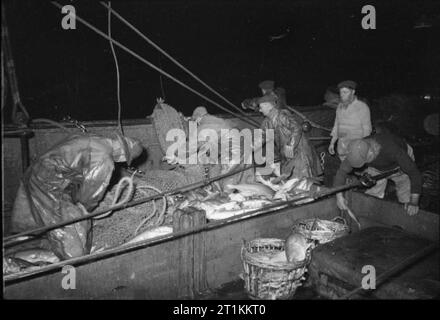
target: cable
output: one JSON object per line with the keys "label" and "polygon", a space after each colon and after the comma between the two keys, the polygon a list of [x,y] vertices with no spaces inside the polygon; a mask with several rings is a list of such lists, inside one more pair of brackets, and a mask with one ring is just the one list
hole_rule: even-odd
{"label": "cable", "polygon": [[[256,127],[261,126],[256,122],[237,114],[230,110],[224,107],[200,93],[190,87],[174,77],[168,73],[162,70],[150,62],[140,56],[117,41],[109,37],[101,31],[81,18],[80,16],[76,15],[76,19],[83,24],[104,38],[109,40],[119,47],[150,67],[159,72],[180,85],[190,91],[209,102],[226,112]],[[62,7],[58,2],[52,1],[51,3],[58,8],[61,9]]]}
{"label": "cable", "polygon": [[235,105],[215,90],[208,85],[202,80],[186,68],[156,44],[130,23],[126,20],[114,10],[108,7],[104,2],[99,2],[109,10],[119,19],[151,45],[174,63],[200,83],[205,87],[235,109],[244,115],[247,115],[243,110]]}
{"label": "cable", "polygon": [[[121,109],[120,88],[120,75],[117,57],[114,48],[112,41],[110,41],[110,45],[115,64],[117,77],[117,92],[118,112],[118,123],[119,129],[122,135],[124,135],[121,119]],[[108,34],[109,38],[113,38],[111,36],[111,3],[109,0],[108,21]]]}

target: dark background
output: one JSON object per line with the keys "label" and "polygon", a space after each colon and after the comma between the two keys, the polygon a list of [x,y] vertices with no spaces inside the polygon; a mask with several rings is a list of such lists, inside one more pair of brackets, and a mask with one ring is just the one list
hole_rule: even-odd
{"label": "dark background", "polygon": [[[258,82],[271,78],[287,90],[288,103],[294,105],[317,105],[322,103],[326,88],[346,79],[358,81],[360,95],[372,99],[393,93],[421,96],[438,94],[440,82],[439,18],[440,8],[437,1],[381,1],[225,1],[165,1],[126,2],[112,1],[112,7],[153,41],[202,79],[237,105],[246,98],[258,95]],[[57,120],[69,115],[79,121],[117,119],[116,70],[109,43],[77,21],[77,30],[62,30],[61,25],[62,11],[46,1],[4,1],[21,97],[32,118],[42,117]],[[122,119],[142,118],[151,114],[157,97],[165,97],[166,102],[189,115],[196,106],[205,104],[212,113],[223,113],[219,109],[173,82],[116,47],[121,77]],[[112,21],[112,36],[143,57],[189,85],[217,101],[221,101],[169,61],[113,16]],[[107,10],[97,2],[64,1],[60,4],[73,4],[78,15],[107,34]],[[375,5],[377,17],[376,31],[361,29],[362,5]],[[284,33],[287,28],[291,30],[285,38],[269,42],[269,37]],[[422,20],[431,24],[431,28],[415,28]],[[6,116],[11,102],[9,95]]]}

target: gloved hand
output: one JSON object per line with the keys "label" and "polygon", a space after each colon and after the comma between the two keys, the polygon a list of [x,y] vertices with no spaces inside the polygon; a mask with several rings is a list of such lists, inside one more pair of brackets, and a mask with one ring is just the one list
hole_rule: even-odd
{"label": "gloved hand", "polygon": [[344,198],[343,193],[337,193],[336,197],[336,201],[337,205],[340,210],[348,210],[348,203],[346,199]]}
{"label": "gloved hand", "polygon": [[408,215],[412,216],[417,214],[419,210],[419,206],[418,206],[420,195],[421,194],[417,194],[413,193],[410,196],[410,201],[407,203],[405,203],[404,207],[408,214]]}
{"label": "gloved hand", "polygon": [[412,216],[417,214],[419,210],[419,206],[411,203],[405,203],[404,207],[408,215]]}
{"label": "gloved hand", "polygon": [[328,150],[330,154],[330,155],[334,155],[335,154],[334,143],[330,143]]}

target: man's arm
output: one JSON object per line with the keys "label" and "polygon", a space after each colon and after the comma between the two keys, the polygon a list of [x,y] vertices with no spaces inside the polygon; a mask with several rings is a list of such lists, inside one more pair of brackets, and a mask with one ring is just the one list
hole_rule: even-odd
{"label": "man's arm", "polygon": [[[341,164],[334,178],[333,185],[335,187],[344,185],[346,181],[346,179],[348,175],[353,169],[347,160],[344,160]],[[347,202],[345,198],[344,197],[342,192],[338,192],[336,196],[336,200],[338,208],[342,210],[347,210]]]}
{"label": "man's arm", "polygon": [[300,125],[296,120],[293,115],[285,113],[286,112],[281,112],[279,120],[281,125],[281,130],[290,131],[290,140],[288,144],[291,148],[292,147],[294,151],[297,147],[300,141],[302,134],[302,129]]}
{"label": "man's arm", "polygon": [[335,153],[334,146],[338,137],[338,131],[337,133],[338,127],[338,109],[336,109],[336,113],[335,118],[334,125],[331,132],[331,139],[329,147],[329,152],[332,156]]}
{"label": "man's arm", "polygon": [[422,176],[415,163],[403,149],[399,149],[395,154],[396,161],[399,165],[400,169],[409,176],[410,181],[411,185],[411,195],[415,195],[413,196],[410,197],[414,198],[414,204],[418,206],[418,197],[421,193],[422,189]]}
{"label": "man's arm", "polygon": [[85,174],[83,183],[79,191],[77,200],[82,203],[88,210],[90,210],[96,207],[106,191],[111,177],[114,169],[114,162],[112,158],[108,155],[103,154],[101,158],[96,162],[92,159],[90,164],[89,169]]}
{"label": "man's arm", "polygon": [[363,132],[363,137],[366,137],[370,135],[372,130],[371,120],[370,111],[369,107],[366,104],[362,103],[359,111],[359,115]]}

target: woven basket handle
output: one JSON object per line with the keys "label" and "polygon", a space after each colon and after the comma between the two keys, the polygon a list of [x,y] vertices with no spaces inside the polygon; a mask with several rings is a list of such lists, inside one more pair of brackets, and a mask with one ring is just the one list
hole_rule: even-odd
{"label": "woven basket handle", "polygon": [[333,217],[332,221],[337,222],[337,220],[342,220],[342,223],[346,226],[347,226],[347,222],[346,221],[343,217],[339,216],[338,216],[334,218]]}

